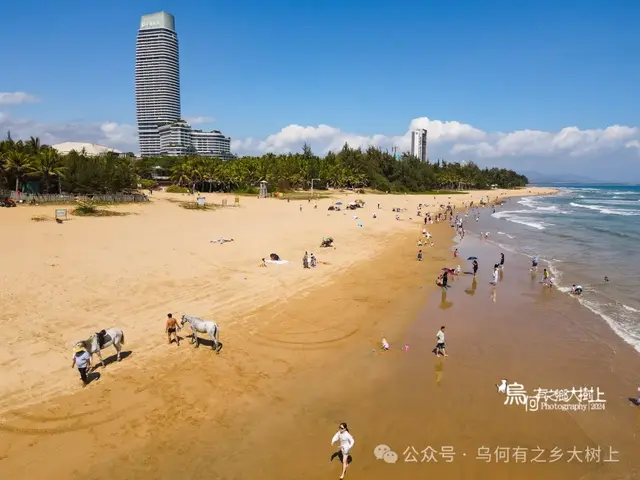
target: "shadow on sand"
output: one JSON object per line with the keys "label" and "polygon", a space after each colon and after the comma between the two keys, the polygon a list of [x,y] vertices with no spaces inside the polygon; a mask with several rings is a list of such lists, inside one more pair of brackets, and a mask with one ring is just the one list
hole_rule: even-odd
{"label": "shadow on sand", "polygon": [[92,372],[87,374],[87,385],[88,385],[95,381],[99,380],[101,376],[100,373],[92,371]]}
{"label": "shadow on sand", "polygon": [[[104,366],[107,366],[117,361],[117,353],[106,358],[104,358]],[[132,351],[122,351],[121,354],[121,361],[127,358],[132,355]]]}
{"label": "shadow on sand", "polygon": [[[203,338],[199,337],[198,340],[199,345],[205,346],[210,348],[213,349],[213,342],[211,339]],[[219,354],[223,347],[223,343],[219,341],[218,343],[218,347],[217,354],[218,352]],[[190,344],[193,345],[193,336],[188,336],[192,339],[191,340]]]}

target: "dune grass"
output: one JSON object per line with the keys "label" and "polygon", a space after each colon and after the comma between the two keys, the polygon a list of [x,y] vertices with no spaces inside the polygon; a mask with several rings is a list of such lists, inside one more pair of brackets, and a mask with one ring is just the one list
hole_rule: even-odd
{"label": "dune grass", "polygon": [[78,216],[109,217],[118,216],[124,216],[131,214],[128,212],[122,212],[98,208],[99,204],[95,202],[89,201],[86,202],[82,201],[76,201],[77,207],[69,212],[73,215]]}

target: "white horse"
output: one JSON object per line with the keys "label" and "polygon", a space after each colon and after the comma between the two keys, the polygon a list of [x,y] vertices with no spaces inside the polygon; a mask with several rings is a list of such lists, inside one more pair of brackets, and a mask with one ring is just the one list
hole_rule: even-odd
{"label": "white horse", "polygon": [[[92,335],[86,340],[78,342],[75,346],[81,346],[92,356],[97,354],[100,360],[100,364],[105,367],[103,359],[101,355],[101,350],[112,346],[116,349],[117,355],[117,361],[121,360],[121,347],[125,342],[124,332],[120,329],[112,328]],[[100,341],[100,334],[104,332],[102,344]]]}
{"label": "white horse", "polygon": [[184,327],[185,323],[189,323],[193,335],[192,343],[195,343],[195,347],[199,347],[198,333],[205,333],[209,335],[213,342],[212,348],[218,353],[219,353],[223,345],[219,340],[219,327],[215,322],[208,320],[204,320],[198,317],[187,315],[183,315],[181,319],[181,325]]}

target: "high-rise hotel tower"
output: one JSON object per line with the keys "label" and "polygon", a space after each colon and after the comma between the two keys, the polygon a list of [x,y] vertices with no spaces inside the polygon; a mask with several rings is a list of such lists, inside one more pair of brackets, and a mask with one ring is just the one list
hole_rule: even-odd
{"label": "high-rise hotel tower", "polygon": [[139,134],[140,155],[144,157],[161,155],[159,127],[179,121],[181,116],[178,42],[173,15],[162,12],[142,16],[136,44],[135,85],[136,114]]}
{"label": "high-rise hotel tower", "polygon": [[411,136],[411,149],[410,151],[411,155],[415,157],[424,162],[428,160],[428,140],[427,142],[428,133],[426,129],[421,129],[412,131]]}

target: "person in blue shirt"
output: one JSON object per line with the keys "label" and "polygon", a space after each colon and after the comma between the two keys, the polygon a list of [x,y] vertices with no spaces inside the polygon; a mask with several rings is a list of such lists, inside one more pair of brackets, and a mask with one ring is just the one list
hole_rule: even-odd
{"label": "person in blue shirt", "polygon": [[77,344],[75,348],[73,359],[71,367],[77,367],[82,381],[84,386],[88,385],[89,381],[88,379],[87,372],[91,365],[91,356],[81,344]]}

